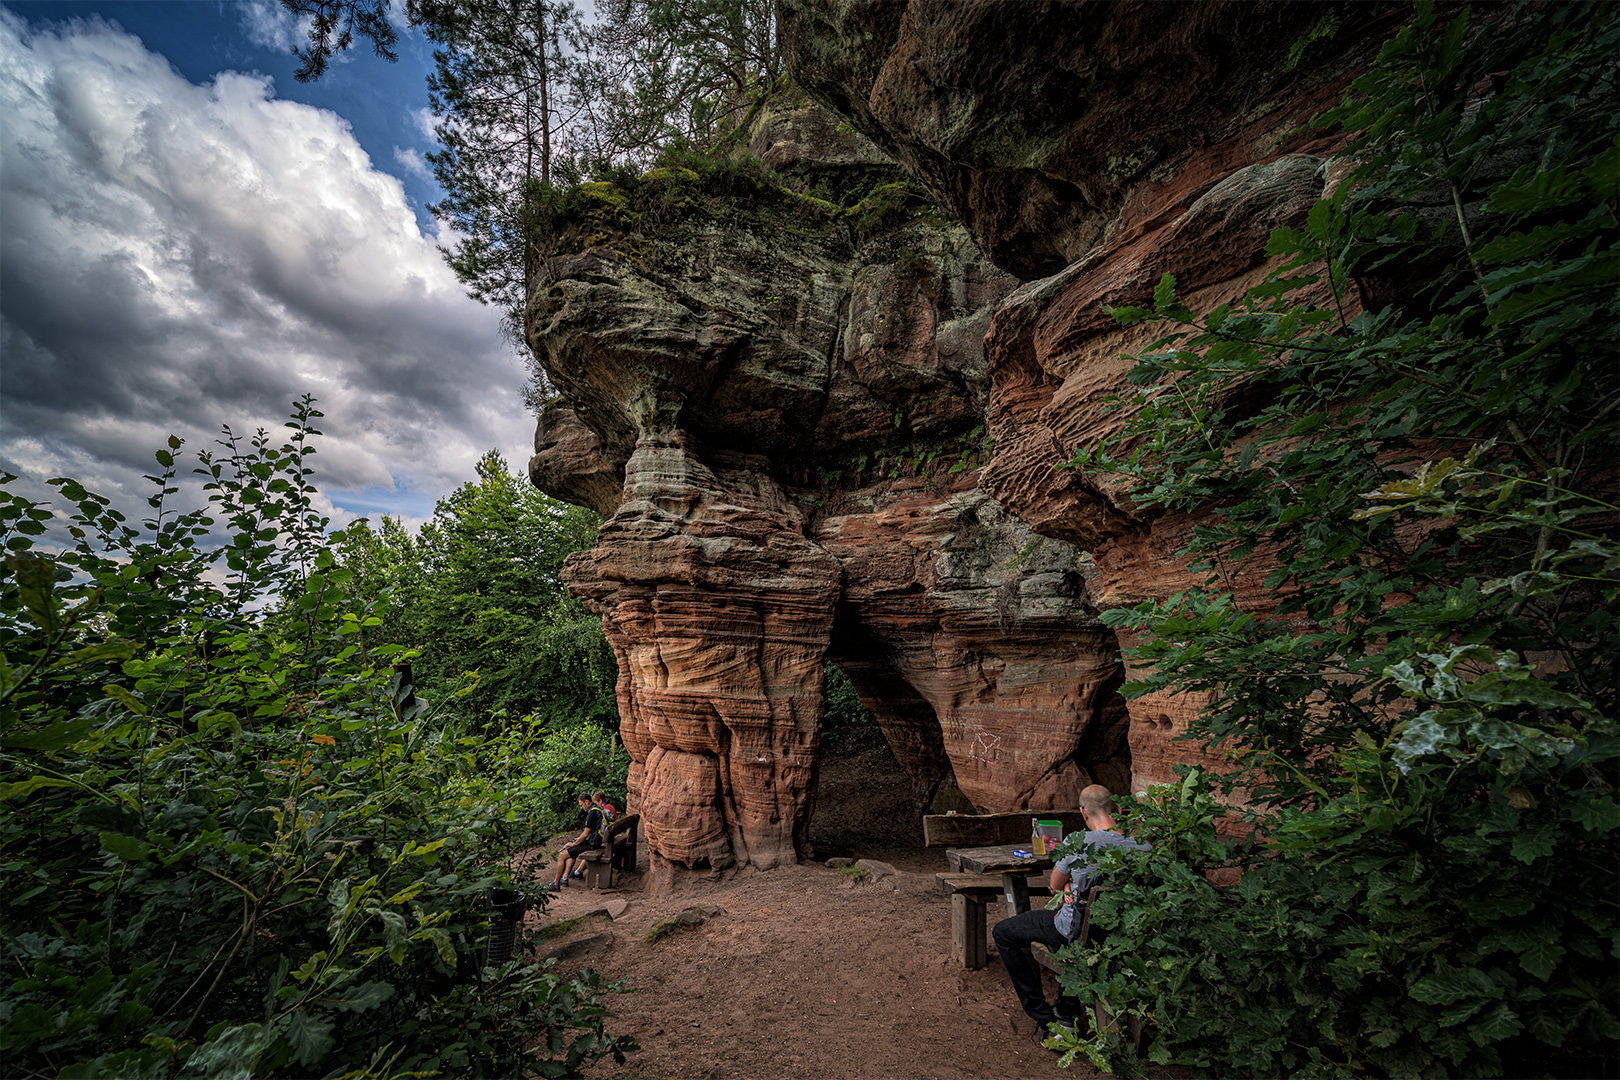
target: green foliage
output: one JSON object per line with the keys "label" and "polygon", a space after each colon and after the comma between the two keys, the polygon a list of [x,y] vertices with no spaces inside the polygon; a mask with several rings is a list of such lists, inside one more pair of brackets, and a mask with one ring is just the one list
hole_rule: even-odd
{"label": "green foliage", "polygon": [[592,125],[583,135],[582,156],[587,160],[642,165],[671,146],[713,146],[746,139],[747,120],[781,79],[783,68],[772,0],[606,0],[596,6],[599,16],[587,43],[589,58],[576,84],[579,94],[593,102]]}
{"label": "green foliage", "polygon": [[[548,498],[512,474],[500,454],[492,451],[477,464],[477,477],[437,503],[433,516],[415,538],[386,516],[379,531],[364,523],[349,528],[341,539],[338,554],[364,594],[392,591],[394,602],[377,631],[383,639],[420,651],[413,675],[431,701],[453,697],[457,713],[478,724],[504,716],[532,716],[551,729],[589,722],[617,727],[616,662],[597,619],[563,589],[559,576],[565,557],[592,545],[599,520],[595,513]],[[472,686],[462,685],[467,672],[477,675]]]}
{"label": "green foliage", "polygon": [[603,1033],[601,995],[621,990],[588,973],[572,979],[515,959],[496,970],[482,965],[487,889],[508,882],[509,856],[538,842],[534,828],[502,807],[514,785],[544,782],[502,773],[498,763],[522,756],[527,731],[469,735],[419,698],[394,666],[412,654],[377,637],[389,600],[356,588],[355,573],[334,557],[309,479],[317,410],[304,398],[279,446],[263,431],[245,442],[226,430],[222,455],[199,454],[212,509],[177,514],[169,508],[180,440],[159,451],[149,514],[136,523],[73,480],[57,479],[74,548],[51,555],[33,547],[49,510],[0,492],[0,537],[7,553],[0,581],[0,800],[6,804],[0,886],[7,976],[0,992],[0,1046],[9,1076],[170,1076],[187,1071],[219,1076],[575,1075],[589,1061],[635,1048]]}
{"label": "green foliage", "polygon": [[547,835],[578,828],[582,822],[577,802],[579,796],[602,790],[610,803],[621,809],[625,808],[629,755],[612,731],[588,723],[547,734],[526,766],[530,774],[544,779],[547,785],[534,801],[532,810],[534,826]]}
{"label": "green foliage", "polygon": [[876,719],[860,700],[858,693],[846,674],[836,664],[828,663],[825,667],[825,701],[822,734],[822,746],[827,750],[860,743],[881,735]]}
{"label": "green foliage", "polygon": [[439,149],[428,156],[445,197],[429,209],[456,227],[444,257],[475,299],[498,306],[513,344],[522,342],[521,323],[528,290],[552,244],[558,198],[595,173],[642,171],[663,152],[678,147],[735,148],[763,101],[782,81],[782,61],[772,0],[607,0],[591,6],[596,19],[587,26],[570,0],[405,0],[391,8],[387,0],[281,0],[286,9],[311,18],[308,46],[298,50],[300,81],[321,77],[333,57],[350,47],[356,35],[371,40],[377,55],[394,61],[399,17],[437,45],[428,86]]}
{"label": "green foliage", "polygon": [[[1544,781],[1476,799],[1478,775],[1443,762],[1418,764],[1404,775],[1380,749],[1356,747],[1337,755],[1346,780],[1333,799],[1309,810],[1287,808],[1265,816],[1266,845],[1220,840],[1215,827],[1231,812],[1213,796],[1210,779],[1192,769],[1130,810],[1126,827],[1155,846],[1146,855],[1108,855],[1118,889],[1099,898],[1092,918],[1109,936],[1062,975],[1065,987],[1087,998],[1106,997],[1118,1012],[1145,1017],[1152,1031],[1148,1060],[1188,1064],[1215,1075],[1535,1075],[1559,1068],[1565,1075],[1591,1075],[1589,1054],[1616,1038],[1613,891],[1613,799],[1568,782],[1581,765],[1556,759]],[[1117,1036],[1103,1036],[1067,1047],[1117,1071],[1127,1067]],[[1234,868],[1244,871],[1239,884],[1217,888],[1204,872]],[[1614,739],[1592,759],[1612,763],[1618,751]]]}
{"label": "green foliage", "polygon": [[334,56],[350,47],[356,33],[370,40],[377,55],[391,62],[397,60],[397,33],[389,17],[390,7],[388,0],[282,0],[283,6],[295,15],[309,17],[308,45],[294,50],[301,62],[294,76],[303,83],[322,77]]}
{"label": "green foliage", "polygon": [[584,30],[576,9],[564,0],[410,0],[410,18],[436,43],[434,72],[428,78],[429,104],[436,121],[434,133],[442,148],[427,155],[445,197],[428,210],[455,226],[455,238],[443,254],[472,297],[501,308],[515,341],[522,341],[521,318],[529,284],[543,255],[535,242],[532,213],[541,194],[551,189],[556,168],[571,180],[578,179],[564,148],[568,129],[586,115],[587,103],[567,91],[578,70],[577,52]]}
{"label": "green foliage", "polygon": [[644,935],[643,940],[648,944],[653,944],[675,933],[695,929],[704,921],[703,909],[699,907],[690,907],[677,914],[658,921]]}
{"label": "green foliage", "polygon": [[[1117,405],[1133,411],[1120,440],[1078,453],[1072,465],[1135,475],[1134,501],[1195,516],[1188,557],[1205,582],[1160,602],[1104,614],[1109,624],[1140,631],[1142,677],[1123,692],[1204,692],[1210,700],[1188,736],[1217,744],[1234,765],[1222,788],[1245,795],[1264,860],[1217,845],[1201,780],[1144,810],[1141,825],[1160,846],[1098,912],[1120,932],[1066,980],[1150,1020],[1153,1057],[1228,1074],[1526,1075],[1551,1070],[1574,1074],[1615,1050],[1618,940],[1613,909],[1620,824],[1615,787],[1620,546],[1612,491],[1620,376],[1613,361],[1620,324],[1615,64],[1620,14],[1612,5],[1556,4],[1494,9],[1483,26],[1466,9],[1445,23],[1425,3],[1326,122],[1359,133],[1344,153],[1359,166],[1294,229],[1277,230],[1268,248],[1280,269],[1241,301],[1198,314],[1180,300],[1167,274],[1147,306],[1114,309],[1121,323],[1162,322],[1168,332],[1138,360]],[[1260,612],[1238,607],[1233,584],[1262,574],[1269,601]],[[1239,887],[1214,888],[1200,872],[1229,858],[1246,870]],[[1402,296],[1399,305],[1357,311],[1379,289]],[[1088,1051],[1109,1059],[1118,1046],[1098,1035]]]}

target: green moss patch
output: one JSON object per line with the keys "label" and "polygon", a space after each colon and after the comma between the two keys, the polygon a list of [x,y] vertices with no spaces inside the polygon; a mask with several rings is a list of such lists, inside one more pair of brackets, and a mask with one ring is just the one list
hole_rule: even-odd
{"label": "green moss patch", "polygon": [[607,919],[607,915],[601,911],[595,911],[554,922],[541,927],[538,932],[543,937],[550,939],[564,937],[576,929],[594,920]]}

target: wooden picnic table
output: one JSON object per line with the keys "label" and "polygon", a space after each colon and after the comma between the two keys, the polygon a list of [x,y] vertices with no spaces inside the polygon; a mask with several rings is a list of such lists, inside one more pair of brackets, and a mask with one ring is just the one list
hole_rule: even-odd
{"label": "wooden picnic table", "polygon": [[1049,856],[1037,856],[1030,852],[1027,844],[1021,846],[1016,844],[985,847],[946,849],[948,864],[964,872],[1001,875],[1008,916],[1030,911],[1029,876],[1032,872],[1052,870],[1055,860]]}
{"label": "wooden picnic table", "polygon": [[952,895],[952,934],[954,951],[965,968],[975,971],[984,968],[988,958],[986,919],[988,905],[998,890],[993,884],[999,876],[1001,893],[1009,916],[1030,910],[1032,889],[1044,896],[1047,891],[1039,876],[1031,883],[1031,874],[1045,874],[1054,864],[1051,857],[1014,854],[1019,851],[1029,852],[1028,845],[1007,845],[946,849],[947,863],[955,873],[938,875],[942,889]]}

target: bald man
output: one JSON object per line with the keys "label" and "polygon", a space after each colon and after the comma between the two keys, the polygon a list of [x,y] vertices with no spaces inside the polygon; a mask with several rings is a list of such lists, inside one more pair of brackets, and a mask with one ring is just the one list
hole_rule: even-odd
{"label": "bald man", "polygon": [[1054,1007],[1046,1002],[1039,969],[1030,952],[1030,944],[1038,940],[1052,950],[1061,948],[1080,932],[1084,894],[1100,880],[1096,870],[1097,857],[1107,848],[1118,847],[1128,850],[1147,850],[1147,846],[1121,834],[1115,825],[1117,807],[1108,788],[1093,784],[1079,793],[1079,808],[1087,828],[1081,851],[1058,860],[1049,879],[1054,893],[1063,895],[1063,905],[1055,910],[1035,909],[998,922],[993,931],[996,948],[1026,1014],[1037,1022],[1037,1041],[1048,1038],[1048,1024],[1071,1025],[1081,1010],[1078,1001],[1062,995]]}

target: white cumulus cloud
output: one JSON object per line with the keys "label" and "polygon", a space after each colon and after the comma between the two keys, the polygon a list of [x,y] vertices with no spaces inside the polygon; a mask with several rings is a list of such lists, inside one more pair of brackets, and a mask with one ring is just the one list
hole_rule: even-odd
{"label": "white cumulus cloud", "polygon": [[311,19],[297,17],[276,0],[236,0],[235,7],[250,41],[265,48],[282,52],[290,52],[295,45],[303,45],[306,40]]}
{"label": "white cumulus cloud", "polygon": [[421,155],[414,149],[395,146],[393,150],[393,156],[396,162],[408,171],[427,179],[432,179],[433,174],[431,169]]}
{"label": "white cumulus cloud", "polygon": [[170,431],[205,449],[223,422],[239,431],[280,427],[294,398],[312,392],[325,415],[317,479],[339,511],[359,504],[417,515],[465,479],[484,450],[498,446],[515,466],[525,462],[532,424],[521,402],[523,367],[498,334],[498,314],[468,299],[415,219],[398,179],[376,170],[339,115],[277,98],[270,79],[226,71],[204,86],[191,84],[137,39],[99,20],[38,32],[0,8],[0,466],[29,478],[71,474],[128,506],[145,491],[139,478]]}
{"label": "white cumulus cloud", "polygon": [[438,140],[435,130],[438,119],[429,108],[424,107],[415,110],[410,113],[412,121],[425,140],[436,144]]}

